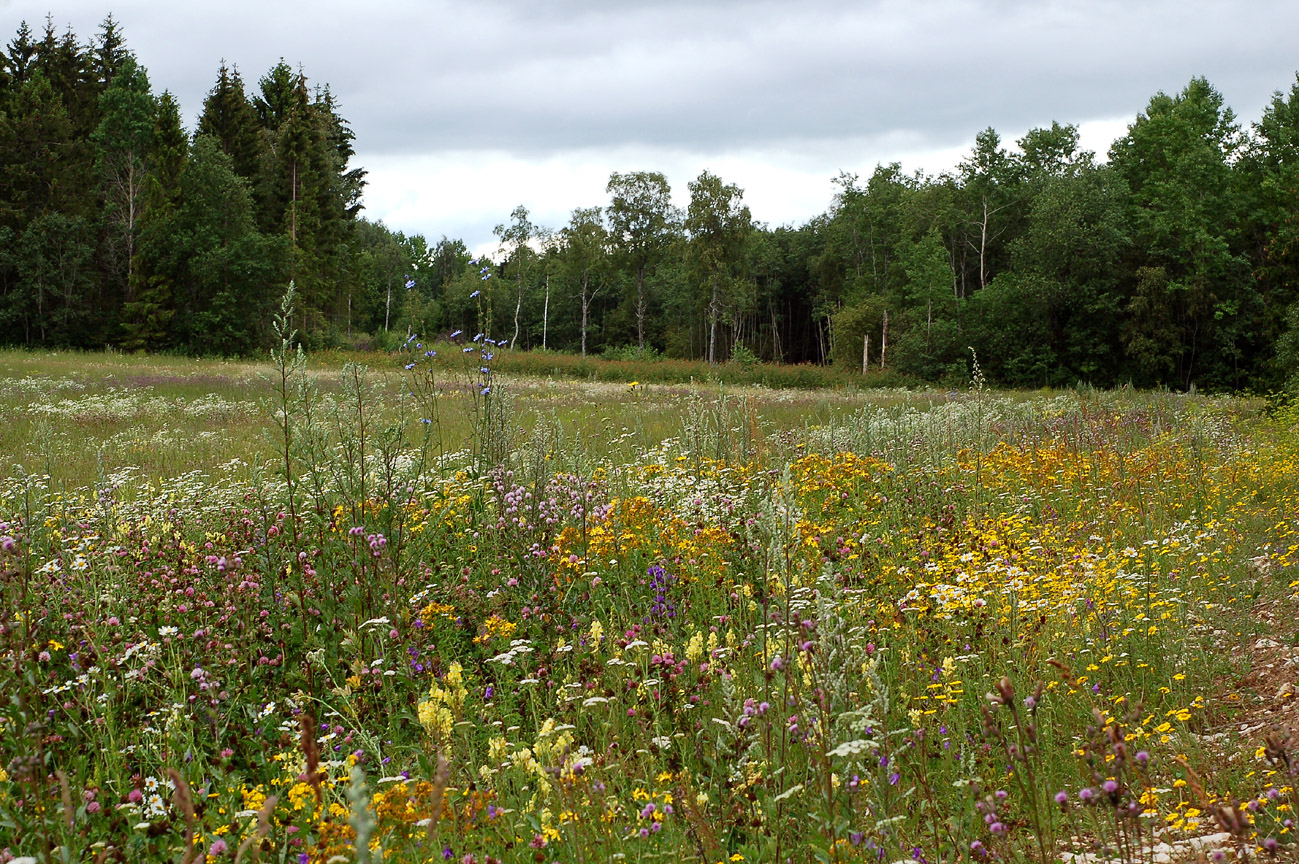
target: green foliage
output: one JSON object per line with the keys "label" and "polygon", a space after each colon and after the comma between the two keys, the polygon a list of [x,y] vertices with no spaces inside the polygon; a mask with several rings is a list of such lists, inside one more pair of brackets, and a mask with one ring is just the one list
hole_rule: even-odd
{"label": "green foliage", "polygon": [[[1242,145],[1241,132],[1220,94],[1204,79],[1196,78],[1177,97],[1159,93],[1111,151],[1111,161],[1128,186],[1138,278],[1124,343],[1144,373],[1188,387],[1195,377],[1225,386],[1241,386],[1238,370],[1241,351],[1247,349],[1257,305],[1247,263],[1240,251],[1239,200],[1233,195],[1232,166]],[[1142,333],[1147,325],[1155,329],[1153,341]]]}
{"label": "green foliage", "polygon": [[689,255],[699,283],[707,292],[707,300],[701,311],[705,311],[708,327],[706,360],[711,364],[721,359],[717,351],[717,330],[723,314],[742,315],[746,310],[750,285],[743,270],[745,244],[752,230],[751,213],[742,200],[743,192],[733,184],[725,184],[716,176],[705,170],[690,186],[691,198],[684,226],[690,237]]}
{"label": "green foliage", "polygon": [[[1010,385],[1119,384],[1224,390],[1278,388],[1290,377],[1291,309],[1299,299],[1299,77],[1245,129],[1209,82],[1198,77],[1176,94],[1157,93],[1114,145],[1107,165],[1081,147],[1077,126],[1058,123],[1030,130],[1011,147],[994,128],[979,132],[955,170],[935,176],[905,173],[899,163],[881,164],[865,179],[841,173],[827,211],[799,226],[754,225],[741,189],[705,172],[691,182],[687,212],[673,208],[668,177],[653,171],[613,172],[603,202],[591,201],[554,231],[538,225],[521,205],[498,227],[499,259],[472,266],[463,240],[408,235],[360,217],[366,172],[353,164],[355,137],[330,89],[281,59],[249,87],[238,69],[223,63],[201,107],[192,145],[171,94],[158,94],[111,16],[87,44],[49,22],[37,33],[23,23],[0,55],[0,343],[36,346],[114,346],[129,350],[240,353],[266,347],[271,335],[258,322],[275,303],[275,287],[292,279],[298,290],[296,326],[306,344],[397,346],[407,334],[476,333],[492,315],[514,350],[543,348],[588,355],[629,345],[684,360],[830,364],[858,370],[867,333],[874,367],[935,382],[956,380],[976,348],[991,382]],[[480,266],[496,277],[480,288]]]}
{"label": "green foliage", "polygon": [[606,211],[611,241],[616,252],[634,275],[634,293],[629,296],[630,318],[634,319],[638,348],[646,347],[647,319],[650,309],[651,297],[647,290],[646,278],[650,275],[674,237],[678,215],[670,201],[670,186],[663,174],[656,172],[639,172],[624,174],[615,172],[610,176],[606,190],[612,197]]}
{"label": "green foliage", "polygon": [[1288,308],[1285,319],[1285,329],[1277,343],[1277,363],[1285,377],[1284,379],[1287,390],[1293,394],[1299,395],[1299,301]]}
{"label": "green foliage", "polygon": [[172,236],[174,260],[181,262],[175,322],[180,342],[200,354],[246,354],[261,343],[272,302],[267,295],[267,285],[273,283],[276,241],[257,232],[252,199],[245,182],[234,171],[232,159],[221,150],[217,140],[201,134],[195,141],[190,161],[182,179],[181,204],[176,212]]}

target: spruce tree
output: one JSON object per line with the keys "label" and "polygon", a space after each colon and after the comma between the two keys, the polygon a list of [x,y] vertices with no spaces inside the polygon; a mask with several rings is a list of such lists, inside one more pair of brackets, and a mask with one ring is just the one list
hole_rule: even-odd
{"label": "spruce tree", "polygon": [[92,340],[85,326],[92,321],[94,235],[91,222],[94,186],[87,160],[78,157],[73,124],[59,96],[41,70],[35,69],[16,91],[7,112],[0,116],[0,234],[8,243],[0,281],[0,329],[22,343],[51,341],[60,344],[86,344]]}
{"label": "spruce tree", "polygon": [[139,239],[132,269],[131,299],[123,308],[123,347],[129,350],[155,350],[171,346],[171,321],[175,313],[175,288],[182,264],[175,212],[180,198],[182,176],[188,153],[188,139],[182,127],[178,103],[168,90],[158,98],[149,148],[143,210],[139,222]]}
{"label": "spruce tree", "polygon": [[205,100],[197,126],[196,135],[206,135],[215,139],[225,153],[231,157],[235,173],[250,181],[258,175],[263,147],[257,115],[245,92],[243,82],[237,68],[228,67],[223,61],[220,67],[216,84]]}

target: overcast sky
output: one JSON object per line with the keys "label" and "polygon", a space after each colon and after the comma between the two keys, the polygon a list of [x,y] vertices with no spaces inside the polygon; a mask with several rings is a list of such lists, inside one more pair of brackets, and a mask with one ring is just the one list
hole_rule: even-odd
{"label": "overcast sky", "polygon": [[87,41],[111,11],[155,86],[177,94],[191,129],[222,60],[237,66],[251,87],[281,56],[316,83],[329,83],[356,135],[357,163],[369,171],[366,214],[406,233],[459,237],[478,250],[492,242],[491,229],[522,203],[539,224],[560,228],[575,207],[607,204],[606,183],[611,171],[657,170],[666,174],[679,205],[689,200],[686,184],[705,168],[742,187],[755,219],[773,225],[801,223],[827,209],[839,170],[867,176],[877,163],[899,161],[907,172],[949,170],[968,152],[976,132],[991,125],[1009,142],[1053,120],[1080,125],[1084,144],[1102,154],[1157,91],[1178,92],[1197,74],[1208,78],[1244,122],[1255,121],[1275,90],[1290,91],[1298,65],[1299,2],[1292,0],[931,0],[793,0],[786,2],[571,0],[359,0],[178,2],[174,0],[58,1],[0,0],[6,42],[24,18],[39,34],[47,17]]}

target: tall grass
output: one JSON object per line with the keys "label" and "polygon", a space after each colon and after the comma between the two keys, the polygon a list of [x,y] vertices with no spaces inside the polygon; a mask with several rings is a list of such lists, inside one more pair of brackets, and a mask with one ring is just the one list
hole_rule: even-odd
{"label": "tall grass", "polygon": [[15,458],[0,493],[0,860],[518,861],[863,861],[1054,860],[1066,851],[1136,862],[1167,854],[1269,855],[1291,850],[1292,748],[1269,714],[1279,704],[1243,661],[1252,654],[1283,669],[1294,624],[1270,611],[1294,602],[1299,443],[1289,416],[1263,417],[1253,402],[1160,394],[796,391],[708,383],[657,385],[634,364],[637,384],[531,377],[497,366],[498,413],[485,422],[455,363],[307,359],[285,331],[270,364],[212,364],[159,357],[0,355],[7,381],[0,442]]}

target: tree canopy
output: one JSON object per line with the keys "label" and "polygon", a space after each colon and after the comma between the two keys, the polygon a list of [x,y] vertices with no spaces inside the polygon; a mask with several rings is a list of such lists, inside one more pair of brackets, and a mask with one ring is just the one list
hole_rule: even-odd
{"label": "tree canopy", "polygon": [[[1075,126],[1055,122],[1010,142],[986,128],[953,172],[908,175],[898,163],[879,165],[868,178],[842,173],[826,212],[800,226],[754,223],[741,188],[706,170],[688,183],[689,207],[678,212],[667,177],[650,169],[611,174],[606,199],[574,210],[568,224],[549,228],[533,222],[545,201],[520,204],[497,229],[497,248],[476,263],[462,239],[408,236],[363,216],[364,169],[353,164],[355,136],[330,89],[283,59],[250,85],[233,63],[221,63],[194,130],[182,128],[181,105],[154,84],[111,16],[91,39],[21,25],[0,54],[0,344],[241,354],[265,348],[272,305],[290,279],[299,287],[298,331],[308,343],[391,347],[412,333],[476,330],[487,313],[512,348],[657,353],[709,360],[833,363],[941,382],[967,379],[975,351],[988,378],[1012,386],[1096,384],[1268,390],[1296,380],[1299,355],[1299,77],[1251,124],[1242,124],[1207,79],[1193,78],[1179,93],[1157,93],[1106,155],[1085,151]],[[469,301],[484,267],[493,274],[480,303]]]}

